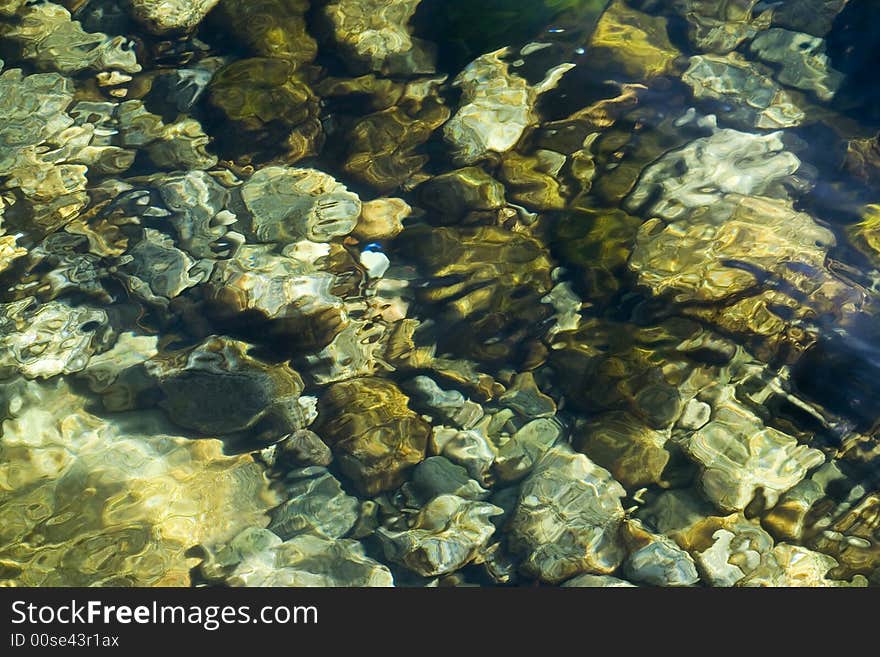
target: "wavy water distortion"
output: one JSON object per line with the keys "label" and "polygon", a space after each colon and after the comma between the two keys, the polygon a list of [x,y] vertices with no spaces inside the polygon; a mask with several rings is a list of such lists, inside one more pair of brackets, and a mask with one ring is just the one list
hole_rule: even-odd
{"label": "wavy water distortion", "polygon": [[880,585],[880,100],[875,83],[880,7],[871,0],[421,0],[0,0],[0,583],[13,586],[152,586],[859,586]]}

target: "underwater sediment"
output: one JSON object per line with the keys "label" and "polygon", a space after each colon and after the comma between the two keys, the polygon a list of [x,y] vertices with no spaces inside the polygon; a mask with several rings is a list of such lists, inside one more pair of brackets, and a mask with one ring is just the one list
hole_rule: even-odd
{"label": "underwater sediment", "polygon": [[879,10],[868,0],[552,0],[530,3],[415,0],[0,0],[0,584],[15,586],[880,586],[880,98],[864,84],[878,45],[855,28]]}

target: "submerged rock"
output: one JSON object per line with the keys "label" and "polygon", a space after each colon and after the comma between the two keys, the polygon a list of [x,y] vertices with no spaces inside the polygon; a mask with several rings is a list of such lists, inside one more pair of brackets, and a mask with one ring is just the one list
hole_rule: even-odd
{"label": "submerged rock", "polygon": [[161,72],[152,82],[149,93],[146,97],[148,105],[154,102],[161,103],[162,107],[172,108],[182,113],[188,113],[201,106],[201,102],[214,74],[225,63],[221,57],[209,57],[192,63],[188,66]]}
{"label": "submerged rock", "polygon": [[[673,178],[668,171],[662,182],[654,178],[663,166],[647,171],[642,182],[657,181],[640,187],[631,198],[644,198],[655,184],[675,191],[655,197],[652,212],[674,219],[668,223],[654,218],[641,226],[629,264],[643,286],[683,304],[715,302],[689,308],[686,313],[712,323],[727,332],[754,337],[753,346],[761,356],[778,351],[785,344],[801,352],[815,340],[818,328],[810,321],[802,322],[815,314],[833,316],[844,322],[853,321],[864,303],[864,292],[826,270],[825,261],[835,242],[834,234],[807,214],[795,211],[780,184],[796,165],[794,156],[767,153],[755,162],[755,171],[762,171],[766,177],[760,181],[741,172],[750,168],[748,160],[740,160],[735,177],[722,178],[723,165],[714,169],[709,180],[701,175]],[[741,187],[749,197],[734,193],[717,195],[729,186]],[[780,196],[784,198],[766,198],[757,194]],[[673,153],[668,164],[678,158]]]}
{"label": "submerged rock", "polygon": [[305,15],[309,8],[309,0],[222,0],[217,11],[229,27],[233,37],[252,50],[254,55],[288,60],[298,64],[311,62],[317,54],[317,44],[307,31]]}
{"label": "submerged rock", "polygon": [[805,542],[808,547],[834,557],[839,564],[832,572],[832,576],[848,578],[858,575],[870,577],[875,583],[880,569],[880,540],[876,537],[880,523],[880,491],[866,491],[864,486],[856,485],[850,491],[846,500],[841,503],[829,496],[824,496],[812,505],[806,519]]}
{"label": "submerged rock", "polygon": [[818,468],[809,478],[804,479],[781,496],[776,505],[761,517],[762,526],[778,540],[782,541],[797,542],[803,541],[813,518],[810,517],[810,511],[814,504],[826,496],[821,481],[828,483],[827,472],[834,471],[836,475],[830,478],[846,479],[838,469],[833,460]]}
{"label": "submerged rock", "polygon": [[774,543],[771,537],[756,523],[749,521],[739,513],[724,517],[713,516],[700,520],[690,527],[674,534],[675,540],[692,555],[703,579],[712,586],[727,587],[737,585],[754,573],[773,565],[775,561],[773,554]]}
{"label": "submerged rock", "polygon": [[308,467],[288,472],[284,482],[284,492],[288,499],[272,513],[272,521],[268,528],[282,539],[286,540],[298,534],[309,533],[333,539],[342,538],[352,529],[358,518],[360,505],[357,499],[345,494],[339,481],[323,467]]}
{"label": "submerged rock", "polygon": [[5,482],[0,493],[0,553],[7,582],[23,586],[190,586],[190,570],[199,563],[190,551],[198,543],[210,548],[229,540],[246,527],[266,525],[266,511],[279,502],[269,490],[264,471],[249,455],[224,456],[219,440],[192,440],[175,433],[161,413],[140,411],[115,415],[111,421],[84,410],[88,400],[72,393],[61,380],[39,384],[20,380],[3,386],[0,480]]}
{"label": "submerged rock", "polygon": [[673,7],[684,16],[688,24],[688,35],[692,44],[700,50],[724,54],[736,49],[739,44],[770,26],[773,14],[760,0],[674,0]]}
{"label": "submerged rock", "polygon": [[60,374],[68,374],[82,371],[93,354],[106,350],[111,346],[114,335],[107,313],[102,309],[85,306],[73,306],[59,300],[41,304],[31,297],[23,300],[0,305],[0,373],[7,377],[17,372],[28,378],[50,378]]}
{"label": "submerged rock", "polygon": [[389,336],[382,324],[357,320],[353,320],[344,327],[327,346],[303,359],[308,365],[309,377],[317,383],[326,384],[374,374],[389,370],[392,366],[386,362]]}
{"label": "submerged rock", "polygon": [[537,211],[550,211],[563,209],[566,204],[567,189],[559,182],[561,170],[567,161],[565,156],[554,151],[539,149],[529,156],[524,156],[512,151],[505,154],[502,159],[501,177],[508,187],[510,199],[525,206],[526,208]]}
{"label": "submerged rock", "polygon": [[530,372],[523,372],[515,376],[507,391],[499,397],[498,402],[528,418],[548,418],[556,414],[557,408],[555,401],[549,396],[543,393],[536,383],[534,375]]}
{"label": "submerged rock", "polygon": [[773,553],[774,561],[754,571],[747,577],[738,583],[740,587],[822,587],[867,586],[866,580],[861,577],[855,577],[852,583],[830,578],[829,573],[839,565],[831,556],[802,547],[783,543],[774,546]]}
{"label": "submerged rock", "polygon": [[759,489],[767,506],[773,506],[781,493],[791,488],[801,480],[809,470],[822,464],[825,458],[820,451],[799,444],[795,438],[763,424],[757,417],[735,401],[730,403],[735,392],[732,388],[721,388],[714,400],[711,420],[691,435],[684,448],[702,466],[701,485],[706,496],[724,511],[744,510]]}
{"label": "submerged rock", "polygon": [[338,587],[393,587],[393,578],[387,567],[366,556],[359,541],[344,539],[333,540],[309,534],[301,534],[283,542],[275,536],[275,541],[268,536],[257,542],[249,538],[248,543],[256,543],[252,549],[240,550],[243,557],[225,580],[226,585],[252,587],[311,587],[315,586]]}
{"label": "submerged rock", "polygon": [[497,446],[494,467],[494,471],[500,481],[516,481],[527,475],[541,458],[543,454],[564,437],[564,431],[562,425],[554,418],[539,418],[529,422],[520,428],[505,441]]}
{"label": "submerged rock", "polygon": [[[419,294],[424,300],[440,307],[442,316],[452,325],[452,348],[468,355],[486,359],[502,360],[510,357],[513,345],[552,313],[551,309],[540,301],[551,289],[549,255],[540,242],[522,233],[516,233],[492,226],[470,228],[418,226],[404,232],[399,239],[422,266],[429,283]],[[441,335],[440,345],[447,341]]]}
{"label": "submerged rock", "polygon": [[619,72],[633,80],[647,80],[671,71],[676,59],[680,54],[670,42],[667,33],[667,19],[659,16],[652,16],[631,8],[622,0],[614,0],[603,13],[591,37],[585,56],[589,58],[591,65],[604,71]]}
{"label": "submerged rock", "polygon": [[[809,343],[811,332],[794,319],[818,312],[842,316],[854,313],[863,301],[860,291],[827,272],[824,264],[829,250],[835,243],[834,234],[805,213],[795,211],[789,200],[787,186],[796,185],[799,159],[783,150],[779,133],[758,136],[721,129],[714,134],[668,154],[646,169],[639,184],[627,200],[627,208],[663,218],[650,220],[641,226],[628,264],[643,285],[680,303],[716,303],[686,311],[732,332],[762,336],[771,348],[783,341],[803,347]],[[725,170],[735,162],[736,173]]]}
{"label": "submerged rock", "polygon": [[281,459],[299,466],[328,466],[332,461],[332,453],[328,446],[313,432],[307,429],[302,429],[294,432],[279,445]]}
{"label": "submerged rock", "polygon": [[587,291],[588,298],[599,303],[607,301],[622,288],[628,271],[627,264],[642,219],[631,215],[618,208],[570,211],[561,217],[554,227],[562,264],[576,268],[581,283]]}
{"label": "submerged rock", "polygon": [[27,254],[27,250],[17,246],[15,235],[4,235],[0,234],[0,273],[12,266],[15,259]]}
{"label": "submerged rock", "polygon": [[847,227],[847,232],[853,245],[870,259],[876,262],[880,262],[880,203],[865,206],[861,221],[857,223]]}
{"label": "submerged rock", "polygon": [[527,129],[536,126],[539,120],[535,108],[539,95],[555,87],[563,75],[575,65],[563,64],[552,69],[540,84],[532,86],[524,79],[509,72],[509,65],[501,59],[509,52],[506,48],[482,56],[473,62],[452,82],[463,91],[460,108],[444,127],[444,137],[451,147],[454,159],[459,163],[465,165],[473,164],[493,154],[505,153],[514,147]]}
{"label": "submerged rock", "polygon": [[348,55],[346,62],[356,72],[372,71],[388,75],[406,75],[429,74],[434,72],[434,56],[431,44],[411,36],[408,24],[421,0],[336,0],[324,7],[323,12],[332,27],[332,35],[339,48]]}
{"label": "submerged rock", "polygon": [[624,487],[632,489],[651,484],[666,485],[665,470],[672,457],[667,442],[670,436],[665,432],[654,430],[643,421],[631,414],[613,411],[601,415],[589,421],[578,430],[574,443],[577,450],[585,454],[598,464],[607,468]]}
{"label": "submerged rock", "polygon": [[629,552],[623,567],[628,580],[653,586],[692,586],[700,580],[692,557],[666,536],[650,533],[638,520],[630,520],[623,525],[622,535]]}
{"label": "submerged rock", "polygon": [[440,387],[435,380],[427,376],[419,375],[404,384],[405,390],[411,394],[415,408],[428,413],[437,421],[467,429],[472,428],[484,414],[482,407],[478,404],[468,399],[460,392],[456,390],[445,390]]}
{"label": "submerged rock", "polygon": [[362,206],[359,198],[331,176],[314,169],[283,167],[264,167],[257,172],[240,187],[240,194],[248,215],[248,229],[259,241],[286,244],[302,239],[307,239],[316,242],[326,242],[349,233],[355,228]]}
{"label": "submerged rock", "polygon": [[212,276],[204,287],[206,298],[213,311],[220,317],[252,328],[255,321],[268,327],[271,334],[286,336],[305,349],[320,348],[327,345],[349,322],[341,299],[330,292],[336,280],[333,274],[319,269],[313,261],[274,253],[271,245],[246,245],[237,250],[233,258],[218,261],[214,267]]}
{"label": "submerged rock", "polygon": [[403,231],[403,222],[412,212],[411,206],[403,200],[398,198],[382,198],[362,203],[362,211],[352,235],[359,240],[366,242],[392,239]]}
{"label": "submerged rock", "polygon": [[607,587],[633,587],[636,585],[621,579],[607,575],[582,574],[575,577],[561,584],[564,587],[602,588]]}
{"label": "submerged rock", "polygon": [[[657,325],[635,328],[620,323],[594,320],[585,323],[576,331],[561,334],[549,361],[558,373],[559,385],[570,403],[609,422],[609,429],[612,433],[623,432],[625,436],[631,429],[618,426],[616,414],[598,415],[607,411],[624,410],[638,419],[625,422],[638,427],[645,425],[658,431],[671,429],[686,407],[686,401],[719,374],[718,370],[689,356],[704,330],[696,323],[679,319],[671,319]],[[719,345],[711,345],[717,351],[706,350],[715,363],[726,364],[737,353],[731,344],[729,353],[723,349],[728,346],[718,338]],[[634,447],[634,452],[644,452],[635,464],[640,468],[649,454],[651,443]],[[643,476],[638,470],[628,475],[628,479]],[[669,362],[669,367],[662,367],[662,362]],[[592,431],[599,430],[594,424]]]}
{"label": "submerged rock", "polygon": [[89,144],[92,129],[77,130],[74,119],[65,112],[74,100],[75,89],[72,81],[56,73],[25,74],[19,69],[9,69],[0,74],[0,178],[4,179],[3,188],[17,190],[23,198],[13,206],[4,210],[4,220],[8,226],[19,216],[29,231],[48,233],[69,221],[86,206],[88,199],[85,191],[87,166],[74,163],[76,152]]}
{"label": "submerged rock", "polygon": [[863,586],[867,583],[863,577],[855,577],[851,583],[834,579],[833,573],[839,570],[837,561],[830,556],[801,547],[783,543],[775,545],[769,535],[758,526],[739,515],[723,517],[710,517],[697,522],[689,528],[675,534],[676,540],[692,554],[704,578],[713,586],[754,586],[769,587],[788,586],[811,587],[844,586]]}
{"label": "submerged rock", "polygon": [[675,537],[677,532],[684,530],[694,525],[702,519],[713,514],[713,508],[698,491],[689,488],[664,491],[660,493],[649,502],[637,510],[636,517],[651,529],[671,537]]}
{"label": "submerged rock", "polygon": [[372,495],[395,488],[403,482],[409,470],[424,459],[431,426],[407,407],[408,398],[389,380],[371,377],[336,383],[330,386],[320,399],[318,424],[316,430],[332,448],[340,467],[362,493]]}
{"label": "submerged rock", "polygon": [[170,301],[207,278],[208,272],[185,253],[175,247],[172,239],[160,232],[152,229],[145,229],[140,239],[127,252],[120,262],[117,274],[131,295],[148,303],[166,307]]}
{"label": "submerged rock", "polygon": [[[667,153],[709,133],[716,126],[715,116],[699,117],[689,110],[683,115],[663,112],[647,104],[642,105],[640,95],[648,92],[640,85],[629,85],[618,97],[609,100],[610,108],[599,111],[599,116],[591,120],[600,122],[593,132],[587,132],[579,154],[581,173],[589,183],[589,194],[581,194],[572,205],[572,210],[594,212],[617,207],[636,186],[643,171]],[[624,116],[618,115],[629,108]]]}
{"label": "submerged rock", "polygon": [[382,527],[377,530],[377,536],[382,544],[387,558],[398,563],[423,576],[428,577],[454,572],[474,559],[485,546],[496,529],[490,518],[502,514],[502,509],[487,503],[466,500],[456,496],[446,494],[434,498],[416,515],[408,529],[401,531],[395,531]]}
{"label": "submerged rock", "polygon": [[694,472],[683,456],[700,466],[702,491],[719,508],[727,511],[745,509],[754,500],[759,509],[774,505],[780,494],[796,485],[812,469],[822,464],[825,458],[820,451],[798,443],[808,441],[813,432],[799,433],[788,425],[776,425],[759,409],[773,398],[784,404],[794,397],[786,392],[787,385],[754,356],[720,336],[706,331],[700,325],[680,320],[668,320],[660,325],[644,327],[623,335],[623,325],[592,322],[564,338],[549,362],[558,372],[569,400],[593,416],[576,431],[575,446],[610,469],[629,488],[654,484],[667,487],[671,481],[689,482]]}
{"label": "submerged rock", "polygon": [[421,171],[429,159],[425,152],[425,145],[436,130],[446,122],[451,112],[439,94],[438,86],[446,78],[429,78],[410,83],[401,97],[393,106],[367,115],[357,120],[348,132],[346,137],[349,142],[348,152],[343,167],[346,173],[384,193],[400,187],[407,189],[414,187],[429,177]]}
{"label": "submerged rock", "polygon": [[490,494],[478,482],[470,477],[466,469],[441,456],[430,456],[416,466],[413,472],[411,483],[415,493],[426,502],[440,495],[451,495],[470,500],[483,500]]}
{"label": "submerged rock", "polygon": [[[102,33],[89,33],[83,30],[79,22],[72,20],[69,11],[55,3],[43,3],[27,7],[20,15],[20,22],[0,24],[0,35],[19,46],[21,58],[32,62],[39,71],[55,71],[69,76],[87,69],[99,72],[114,70],[129,74],[138,73],[142,67],[138,64],[133,42],[121,37],[110,37]],[[122,76],[121,81],[129,81],[131,76]]]}
{"label": "submerged rock", "polygon": [[[880,135],[869,138],[853,139],[847,142],[847,150],[844,162],[845,170],[857,178],[871,185],[877,185],[880,181]],[[876,208],[880,206],[873,205],[868,207]]]}
{"label": "submerged rock", "polygon": [[[393,585],[386,558],[405,584],[447,585],[544,583],[571,586],[836,586],[880,583],[880,501],[870,368],[870,333],[880,240],[872,187],[880,178],[878,142],[858,111],[863,43],[847,51],[852,19],[834,21],[848,1],[734,0],[555,0],[549,3],[388,0],[94,0],[53,3],[0,0],[3,55],[22,67],[0,73],[0,571],[12,585]],[[481,19],[447,34],[440,53],[444,70],[461,72],[452,83],[434,73],[434,48],[416,38],[470,14]],[[491,42],[540,12],[545,30],[516,52]],[[854,378],[841,392],[811,382],[816,372],[850,372]],[[453,62],[470,48],[485,53],[463,68]],[[513,10],[494,32],[484,19]],[[826,145],[832,159],[811,164]]]}
{"label": "submerged rock", "polygon": [[772,16],[773,24],[792,30],[804,32],[819,37],[825,36],[832,28],[835,19],[846,7],[850,0],[782,0],[774,4]]}
{"label": "submerged rock", "polygon": [[[16,287],[15,297],[20,300],[32,295],[43,301],[54,300],[66,294],[73,293],[100,303],[110,303],[113,299],[107,288],[111,273],[107,261],[92,253],[83,252],[90,241],[86,235],[60,231],[48,236],[40,243],[29,251],[19,264],[23,269],[22,281]],[[68,226],[70,230],[81,227],[75,219]]]}
{"label": "submerged rock", "polygon": [[580,182],[585,191],[589,191],[589,186],[595,171],[595,164],[592,160],[591,148],[600,134],[613,126],[622,116],[640,103],[640,95],[648,89],[644,84],[627,84],[608,81],[615,89],[613,97],[598,100],[571,113],[567,117],[543,123],[536,132],[536,143],[542,147],[573,156],[571,170],[572,176]]}
{"label": "submerged rock", "polygon": [[805,90],[814,92],[819,99],[827,101],[832,99],[840,87],[844,78],[843,74],[831,68],[831,61],[827,54],[824,39],[779,28],[771,28],[758,34],[749,46],[752,53],[761,60],[779,67],[776,77],[782,84]]}
{"label": "submerged rock", "polygon": [[187,32],[193,30],[217,4],[221,0],[126,0],[133,17],[151,32],[160,35],[178,32]]}
{"label": "submerged rock", "polygon": [[258,442],[274,442],[296,429],[305,427],[311,420],[308,409],[300,398],[303,388],[301,377],[287,365],[270,365],[247,354],[252,345],[222,337],[212,337],[195,347],[157,355],[145,364],[146,370],[165,397],[160,403],[175,424],[209,435],[233,436],[247,430],[249,439]]}
{"label": "submerged rock", "polygon": [[466,167],[439,175],[419,186],[418,191],[421,202],[436,213],[440,224],[453,224],[469,211],[499,210],[505,204],[505,190],[503,185],[479,167]]}
{"label": "submerged rock", "polygon": [[175,170],[208,169],[217,164],[217,157],[206,150],[211,140],[204,132],[200,123],[193,118],[186,118],[174,123],[166,124],[159,116],[148,111],[141,100],[134,100],[121,103],[117,112],[120,137],[123,146],[144,148],[155,165],[160,168]]}
{"label": "submerged rock", "polygon": [[496,453],[494,448],[482,431],[472,429],[464,430],[440,426],[434,426],[430,444],[433,453],[444,456],[452,462],[464,467],[472,478],[484,485],[488,485],[491,480],[490,469],[496,458]]}
{"label": "submerged rock", "polygon": [[230,226],[236,219],[226,208],[229,198],[229,191],[208,174],[202,171],[189,171],[185,173],[162,174],[154,183],[169,214],[167,221],[173,228],[176,244],[196,258],[210,258],[230,254],[228,244],[234,240],[235,236],[227,236]]}
{"label": "submerged rock", "polygon": [[[135,367],[141,365],[158,353],[158,340],[156,336],[141,335],[132,331],[121,332],[112,348],[94,355],[90,358],[86,367],[79,375],[88,383],[89,389],[93,392],[101,394],[107,393],[116,381],[123,377]],[[134,408],[130,403],[126,408]]]}
{"label": "submerged rock", "polygon": [[696,100],[709,99],[716,102],[710,107],[724,120],[737,127],[769,129],[789,128],[800,125],[806,117],[787,92],[756,68],[754,64],[734,52],[723,57],[712,55],[698,55],[691,58],[689,67],[682,76],[682,80],[692,89]]}
{"label": "submerged rock", "polygon": [[208,91],[208,102],[222,113],[230,123],[229,129],[218,135],[218,142],[224,149],[237,157],[251,158],[256,153],[260,158],[280,154],[289,163],[317,153],[323,141],[323,133],[318,117],[318,100],[294,61],[278,58],[259,57],[239,60],[224,67],[215,74]]}
{"label": "submerged rock", "polygon": [[509,522],[508,538],[511,551],[523,559],[521,569],[526,575],[551,583],[559,583],[579,573],[609,574],[615,570],[624,558],[624,551],[618,535],[624,515],[620,500],[626,493],[606,470],[594,464],[585,456],[574,453],[566,446],[556,446],[545,454],[522,485],[517,506]]}
{"label": "submerged rock", "polygon": [[122,144],[127,147],[143,147],[155,165],[160,168],[174,170],[210,169],[217,164],[217,157],[207,150],[211,140],[204,132],[200,123],[192,118],[184,118],[176,122],[167,124],[158,116],[146,110],[142,101],[135,100],[122,103],[118,111],[118,121]]}
{"label": "submerged rock", "polygon": [[0,16],[11,17],[15,15],[27,2],[27,0],[0,0]]}

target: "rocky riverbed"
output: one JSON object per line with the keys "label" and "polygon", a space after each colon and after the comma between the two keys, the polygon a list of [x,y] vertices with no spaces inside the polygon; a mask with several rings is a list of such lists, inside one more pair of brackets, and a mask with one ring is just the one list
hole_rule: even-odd
{"label": "rocky riverbed", "polygon": [[541,2],[434,0],[0,0],[0,584],[19,586],[877,586],[880,579],[880,98],[872,83],[880,45],[880,10],[871,0],[545,0]]}

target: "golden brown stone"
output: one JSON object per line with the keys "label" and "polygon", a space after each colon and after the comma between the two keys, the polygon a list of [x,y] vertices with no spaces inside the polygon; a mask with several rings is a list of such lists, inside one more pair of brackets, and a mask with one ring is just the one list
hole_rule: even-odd
{"label": "golden brown stone", "polygon": [[670,42],[667,33],[667,18],[648,15],[630,8],[623,0],[615,0],[604,12],[593,33],[586,55],[593,66],[609,71],[620,72],[633,80],[647,80],[670,71],[680,53]]}
{"label": "golden brown stone", "polygon": [[304,15],[309,9],[309,0],[222,0],[218,8],[218,12],[226,24],[230,25],[235,38],[251,49],[255,55],[286,59],[299,64],[311,62],[317,54],[317,44],[307,32]]}
{"label": "golden brown stone", "polygon": [[408,470],[424,459],[431,428],[429,424],[407,407],[408,398],[389,380],[373,377],[368,377],[333,384],[322,396],[319,403],[319,415],[316,431],[331,446],[344,473],[351,478],[362,494],[371,495],[395,488],[404,482]]}
{"label": "golden brown stone", "polygon": [[472,228],[418,226],[402,234],[401,239],[429,277],[429,284],[420,293],[425,301],[442,307],[441,313],[457,327],[450,334],[450,346],[470,356],[489,359],[502,359],[510,357],[515,345],[535,329],[540,322],[551,314],[553,308],[539,301],[551,290],[550,271],[552,267],[547,251],[540,242],[526,235],[491,226]]}
{"label": "golden brown stone", "polygon": [[574,439],[574,446],[598,464],[609,469],[616,480],[629,490],[653,484],[668,485],[662,474],[670,459],[670,452],[664,447],[669,435],[649,427],[630,414],[618,412],[601,414],[582,427]]}

